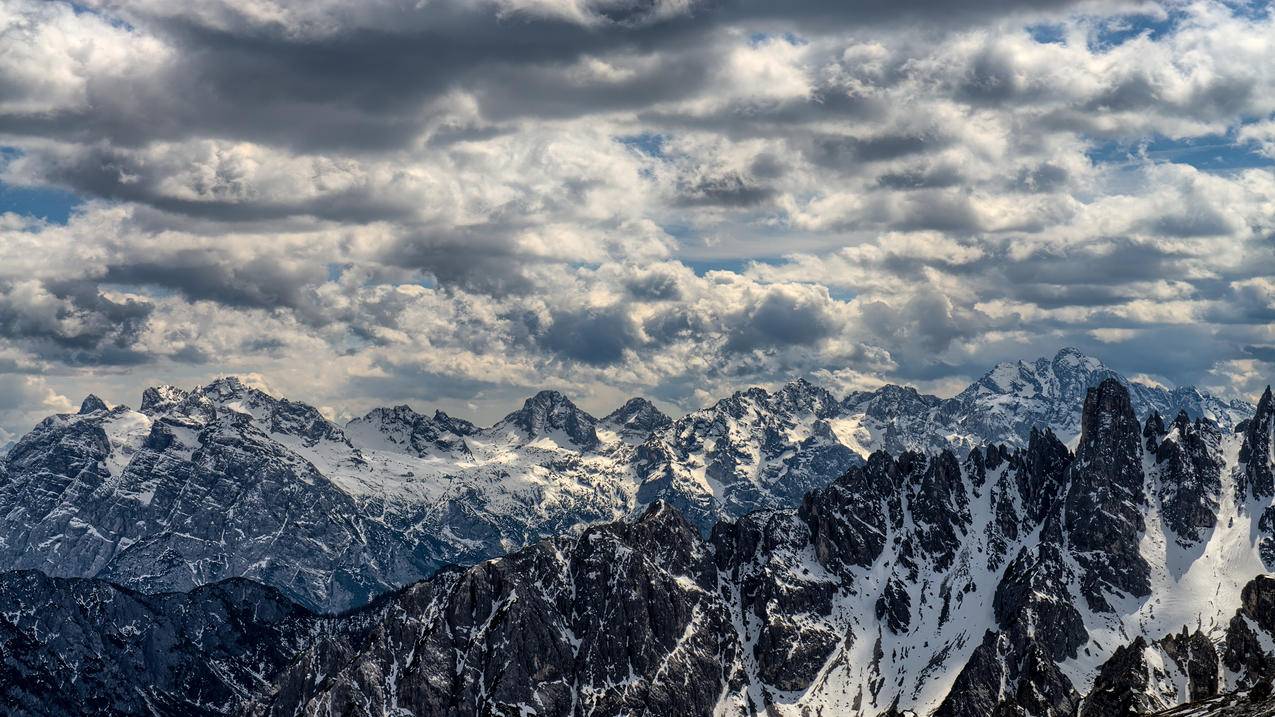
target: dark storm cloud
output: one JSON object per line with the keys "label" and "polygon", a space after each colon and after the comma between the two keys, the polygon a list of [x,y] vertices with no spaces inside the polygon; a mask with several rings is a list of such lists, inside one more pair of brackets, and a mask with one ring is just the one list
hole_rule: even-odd
{"label": "dark storm cloud", "polygon": [[[1201,16],[1126,50],[1070,41],[1126,9],[1109,4],[1062,15],[1066,2],[813,1],[705,0],[687,5],[643,0],[272,3],[266,20],[259,4],[226,0],[197,6],[84,0],[91,8],[32,4],[34,14],[59,6],[82,33],[98,9],[121,37],[70,37],[92,49],[26,79],[6,65],[0,113],[5,183],[54,184],[85,200],[68,225],[23,225],[1,239],[42,235],[54,266],[28,266],[22,252],[0,250],[8,281],[25,271],[70,278],[6,284],[0,292],[0,371],[11,352],[26,366],[109,364],[151,359],[190,375],[226,365],[331,383],[328,400],[513,398],[540,382],[649,381],[642,391],[682,403],[705,392],[817,370],[949,384],[1002,358],[1051,354],[1060,344],[1078,344],[1125,370],[1199,380],[1215,362],[1268,357],[1265,327],[1275,319],[1268,261],[1248,235],[1270,234],[1266,175],[1212,172],[1139,149],[1159,135],[1234,137],[1236,121],[1271,116],[1254,36]],[[1040,44],[1028,30],[1040,19],[1066,27],[1066,42]],[[1129,346],[1179,341],[1200,353],[1157,356]],[[1127,135],[1128,157],[1105,155],[1096,138]],[[714,272],[687,259],[707,255]],[[1197,319],[1206,329],[1173,328]]]}
{"label": "dark storm cloud", "polygon": [[1248,345],[1243,347],[1244,353],[1260,361],[1267,363],[1275,364],[1275,346],[1266,346]]}
{"label": "dark storm cloud", "polygon": [[105,138],[123,146],[202,135],[227,135],[298,148],[388,149],[402,147],[421,131],[421,105],[481,66],[501,63],[528,64],[568,60],[589,49],[611,46],[617,38],[566,22],[546,21],[504,22],[486,7],[447,2],[430,4],[423,13],[403,12],[401,29],[356,28],[318,37],[299,36],[283,27],[249,27],[236,32],[205,26],[180,17],[134,17],[134,22],[182,50],[162,75],[129,87],[96,87],[93,111],[42,118],[25,116],[0,120],[0,129],[59,136]]}
{"label": "dark storm cloud", "polygon": [[564,82],[564,74],[568,68],[564,63],[547,64],[536,67],[505,64],[487,70],[466,89],[474,90],[486,118],[498,122],[522,118],[565,119],[587,114],[601,114],[613,111],[635,111],[663,102],[692,97],[712,88],[712,71],[716,56],[711,50],[712,43],[697,47],[670,46],[662,48],[660,54],[642,57],[643,71],[621,80],[586,79]]}
{"label": "dark storm cloud", "polygon": [[1112,345],[1094,347],[1096,355],[1111,354],[1111,367],[1127,374],[1147,372],[1162,376],[1179,385],[1197,384],[1207,380],[1209,371],[1220,361],[1247,357],[1239,344],[1225,334],[1218,335],[1207,325],[1167,325],[1148,327],[1139,332],[1136,339]]}
{"label": "dark storm cloud", "polygon": [[117,301],[102,294],[93,282],[63,281],[50,283],[26,282],[20,284],[0,282],[0,338],[25,347],[40,358],[76,365],[131,365],[148,362],[152,358],[134,347],[153,310],[149,303],[132,299]]}
{"label": "dark storm cloud", "polygon": [[297,216],[352,223],[405,220],[411,217],[418,208],[407,203],[389,201],[379,194],[360,186],[304,199],[273,199],[261,197],[249,181],[236,175],[232,168],[218,167],[212,180],[189,188],[201,196],[194,198],[172,196],[163,186],[175,169],[185,169],[197,161],[196,157],[161,162],[131,151],[94,144],[70,156],[50,157],[37,154],[31,158],[31,171],[51,183],[68,189],[78,195],[143,204],[163,212],[220,222],[257,223]]}
{"label": "dark storm cloud", "polygon": [[610,307],[554,312],[551,323],[539,339],[542,345],[560,356],[594,366],[604,366],[618,363],[624,356],[624,351],[639,346],[640,338],[637,325],[625,307],[616,305]]}
{"label": "dark storm cloud", "polygon": [[856,170],[863,163],[886,161],[935,151],[950,144],[950,140],[941,136],[926,134],[888,134],[880,136],[863,138],[851,136],[824,136],[816,139],[810,151],[810,159],[821,166],[846,171]]}
{"label": "dark storm cloud", "polygon": [[[467,400],[482,392],[507,389],[501,382],[461,376],[454,373],[427,370],[409,361],[393,361],[383,360],[376,363],[381,375],[364,375],[353,377],[348,382],[349,389],[356,394],[374,399],[380,404],[402,403],[406,400],[417,399],[423,402],[430,402],[445,398]],[[522,390],[512,390],[510,396],[521,396]]]}
{"label": "dark storm cloud", "polygon": [[658,312],[643,321],[643,330],[655,346],[663,346],[679,340],[693,339],[707,331],[707,323],[703,317],[685,307],[674,306]]}
{"label": "dark storm cloud", "polygon": [[1166,92],[1160,77],[1136,72],[1120,78],[1108,88],[1077,107],[1083,112],[1132,112],[1150,110],[1160,112],[1167,109],[1176,114],[1212,118],[1229,117],[1244,111],[1256,89],[1255,81],[1251,78],[1214,77],[1194,87],[1184,100],[1165,96]]}
{"label": "dark storm cloud", "polygon": [[974,106],[998,106],[1014,102],[1020,103],[1037,101],[1045,98],[1044,88],[1025,85],[1018,71],[1014,55],[1006,49],[988,44],[976,54],[954,88],[954,95],[961,100]]}
{"label": "dark storm cloud", "polygon": [[1011,287],[1031,288],[1041,285],[1069,286],[1074,285],[1117,285],[1137,281],[1149,281],[1174,276],[1177,263],[1190,255],[1166,247],[1160,242],[1141,242],[1125,238],[1114,238],[1100,243],[1060,247],[1056,249],[1039,251],[1022,260],[1006,263],[1002,270]]}
{"label": "dark storm cloud", "polygon": [[390,243],[380,254],[379,259],[387,265],[419,270],[430,274],[441,284],[495,295],[524,294],[534,290],[535,284],[526,271],[530,266],[544,261],[517,249],[513,236],[526,226],[511,222],[496,221],[481,225],[464,227],[438,226],[418,229]]}
{"label": "dark storm cloud", "polygon": [[956,307],[944,296],[935,292],[921,292],[899,308],[881,302],[868,303],[863,308],[863,323],[878,336],[889,340],[889,345],[899,347],[898,355],[914,360],[918,356],[931,356],[944,352],[955,340],[968,338],[987,331],[995,325],[990,318],[978,311]]}
{"label": "dark storm cloud", "polygon": [[1058,191],[1065,186],[1069,178],[1069,173],[1065,168],[1046,162],[1032,167],[1025,167],[1020,170],[1013,184],[1014,187],[1023,191],[1041,193],[1048,193]]}
{"label": "dark storm cloud", "polygon": [[[138,30],[152,33],[178,51],[159,75],[90,83],[88,110],[0,115],[0,131],[129,146],[196,136],[230,136],[299,149],[389,150],[406,146],[422,132],[423,105],[458,86],[477,91],[490,117],[561,116],[624,107],[635,108],[694,93],[706,80],[713,56],[700,51],[708,35],[729,24],[816,24],[821,29],[857,26],[864,22],[905,22],[940,12],[945,24],[955,26],[984,16],[1063,7],[1072,3],[1050,1],[961,3],[958,8],[933,2],[784,3],[782,10],[761,2],[702,2],[666,18],[654,4],[595,3],[592,23],[581,24],[523,12],[502,16],[489,4],[452,1],[367,7],[361,20],[323,33],[298,32],[282,24],[257,24],[241,18],[222,28],[179,15],[157,15],[120,3],[119,14]],[[548,69],[570,63],[587,54],[607,55],[618,51],[657,53],[663,68],[617,83],[572,85]]]}
{"label": "dark storm cloud", "polygon": [[837,319],[825,297],[809,293],[797,293],[775,288],[751,306],[728,318],[726,349],[732,352],[746,352],[758,349],[792,346],[809,346],[833,335],[837,329]]}
{"label": "dark storm cloud", "polygon": [[1218,302],[1209,307],[1205,314],[1207,320],[1221,324],[1275,324],[1275,290],[1270,285],[1252,281],[1244,281],[1233,284],[1217,294]]}
{"label": "dark storm cloud", "polygon": [[945,164],[922,167],[887,173],[877,177],[877,184],[883,188],[893,190],[931,189],[957,186],[966,180],[957,167]]}
{"label": "dark storm cloud", "polygon": [[934,190],[919,190],[908,195],[903,203],[904,208],[894,224],[898,228],[908,230],[932,230],[952,233],[958,235],[976,232],[983,228],[980,216],[965,193]]}
{"label": "dark storm cloud", "polygon": [[682,293],[678,278],[674,273],[655,270],[626,279],[625,287],[631,297],[643,301],[667,301],[679,299]]}
{"label": "dark storm cloud", "polygon": [[775,195],[775,191],[768,187],[757,185],[736,174],[717,177],[702,178],[684,188],[679,198],[679,205],[691,206],[751,207],[766,201]]}
{"label": "dark storm cloud", "polygon": [[109,266],[102,278],[103,283],[139,286],[155,286],[178,291],[190,301],[212,301],[231,307],[269,309],[284,308],[303,309],[312,302],[309,289],[325,280],[327,274],[321,266],[286,261],[277,256],[259,256],[244,260],[210,251],[196,250],[178,250],[152,262],[145,261]]}
{"label": "dark storm cloud", "polygon": [[1183,211],[1176,212],[1157,217],[1147,223],[1148,231],[1159,235],[1183,238],[1192,238],[1232,234],[1236,229],[1228,217],[1212,207],[1201,205],[1188,207]]}

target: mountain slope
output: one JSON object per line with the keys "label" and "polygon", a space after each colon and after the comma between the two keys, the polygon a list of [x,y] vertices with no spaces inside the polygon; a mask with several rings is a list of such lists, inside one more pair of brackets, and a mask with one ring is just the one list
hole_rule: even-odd
{"label": "mountain slope", "polygon": [[1252,414],[1253,407],[1245,402],[1222,400],[1191,387],[1171,389],[1129,381],[1097,360],[1071,348],[1063,348],[1051,359],[1041,358],[1031,363],[1019,362],[999,364],[970,386],[940,407],[937,419],[940,424],[950,426],[956,434],[967,436],[976,443],[1005,442],[1021,445],[1033,427],[1049,427],[1067,444],[1080,434],[1080,410],[1087,390],[1110,378],[1125,384],[1131,395],[1131,404],[1137,417],[1144,418],[1153,412],[1172,417],[1184,410],[1190,418],[1206,417],[1226,430]]}
{"label": "mountain slope", "polygon": [[299,651],[313,642],[314,617],[272,589],[244,579],[220,582],[184,593],[145,596],[99,580],[49,578],[35,571],[0,573],[0,699],[0,712],[27,715],[217,715],[241,713],[245,700],[267,688]]}
{"label": "mountain slope", "polygon": [[[293,652],[284,660],[268,659],[263,675],[223,677],[242,686],[232,714],[492,714],[879,715],[884,714],[1073,716],[1147,714],[1196,699],[1194,710],[1220,710],[1223,700],[1256,708],[1275,673],[1275,580],[1262,560],[1262,545],[1272,537],[1263,477],[1272,464],[1269,410],[1226,436],[1204,420],[1136,420],[1129,391],[1112,379],[1087,392],[1074,456],[1049,430],[1032,432],[1025,450],[992,447],[956,454],[878,453],[805,497],[797,509],[761,511],[717,524],[708,538],[662,500],[631,520],[595,526],[468,568],[451,568],[349,614],[320,618],[301,611],[263,620]],[[83,604],[63,593],[106,590],[99,581],[40,581],[43,592],[0,589],[0,622],[27,664],[42,664],[60,631],[31,621],[35,605]],[[109,620],[78,620],[93,646],[102,632],[142,653],[153,649],[140,633]],[[173,684],[141,674],[124,682],[168,705]],[[0,699],[13,701],[25,694],[17,681],[1,681]],[[180,596],[139,597],[127,592],[128,599],[166,605]],[[256,635],[255,615],[242,619],[242,635]],[[0,584],[31,582],[30,574],[8,574]]]}
{"label": "mountain slope", "polygon": [[358,602],[434,571],[440,563],[429,536],[409,536],[360,509],[357,503],[286,445],[345,444],[345,436],[310,407],[269,398],[232,380],[223,379],[162,408],[149,402],[146,413],[87,400],[78,414],[48,418],[13,448],[6,460],[10,479],[0,487],[0,561],[8,568],[37,569],[54,577],[98,576],[149,591],[183,590],[230,577],[254,577],[309,605],[327,608]]}
{"label": "mountain slope", "polygon": [[[379,408],[338,428],[311,407],[269,395],[232,378],[187,392],[170,386],[147,389],[138,412],[89,397],[78,414],[51,417],[18,442],[0,463],[0,568],[35,568],[59,576],[104,577],[146,591],[182,589],[241,575],[265,581],[313,609],[334,610],[361,604],[381,592],[430,575],[444,563],[475,563],[542,539],[631,514],[660,499],[683,511],[705,535],[722,518],[738,518],[753,510],[791,507],[876,451],[968,451],[972,446],[996,443],[1028,448],[1033,424],[1049,428],[1065,440],[1080,431],[1080,407],[1088,387],[1115,373],[1070,349],[1050,359],[997,367],[957,397],[945,400],[892,385],[838,399],[823,388],[798,379],[773,392],[754,387],[673,421],[643,399],[634,399],[603,419],[595,419],[557,391],[542,391],[492,427],[480,427],[438,411],[426,416],[406,406]],[[1175,392],[1130,383],[1132,411],[1141,418],[1162,405],[1221,418],[1219,442],[1244,407],[1186,389]],[[1164,496],[1167,511],[1194,525],[1216,506],[1203,491],[1218,480],[1205,465],[1179,461],[1182,470],[1209,484]],[[1266,487],[1272,479],[1258,472],[1253,480]]]}

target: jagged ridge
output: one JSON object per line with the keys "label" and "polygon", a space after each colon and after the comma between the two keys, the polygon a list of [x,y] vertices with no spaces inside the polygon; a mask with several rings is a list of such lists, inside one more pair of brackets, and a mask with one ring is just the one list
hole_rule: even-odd
{"label": "jagged ridge", "polygon": [[[940,715],[1090,715],[1149,713],[1195,697],[1255,705],[1275,672],[1275,581],[1260,560],[1271,496],[1261,495],[1259,469],[1272,466],[1269,416],[1261,413],[1238,432],[1223,435],[1207,420],[1136,420],[1127,390],[1108,380],[1087,393],[1075,455],[1048,430],[1031,433],[1028,448],[984,447],[965,454],[876,453],[828,485],[808,494],[797,509],[762,511],[716,525],[708,539],[666,503],[658,501],[634,520],[597,526],[467,569],[451,569],[354,613],[335,617],[295,616],[311,639],[273,676],[245,688],[237,711],[268,714],[518,713],[593,714],[877,714],[907,710]],[[42,630],[27,627],[11,643],[40,654]],[[19,606],[0,604],[0,615],[33,614],[34,598],[22,597]]]}
{"label": "jagged ridge", "polygon": [[[1083,391],[1098,378],[1115,375],[1094,360],[1065,349],[1052,359],[998,367],[962,394],[946,401],[892,385],[841,399],[801,379],[772,392],[755,387],[673,421],[647,401],[635,398],[602,420],[595,419],[557,391],[543,391],[492,427],[482,428],[443,413],[420,414],[406,406],[379,408],[339,428],[311,407],[269,395],[232,378],[190,391],[166,386],[146,390],[139,412],[88,397],[77,415],[51,417],[20,441],[0,465],[0,567],[40,569],[58,576],[102,576],[147,591],[182,589],[236,575],[263,580],[313,609],[343,609],[430,574],[447,562],[474,563],[550,536],[628,515],[659,499],[678,507],[705,535],[720,518],[737,518],[753,510],[791,507],[876,450],[966,450],[988,442],[1026,448],[1034,425],[1049,426],[1065,440],[1079,429]],[[1132,384],[1132,409],[1141,416],[1155,406],[1182,403],[1192,419],[1201,412],[1221,418],[1224,433],[1239,407],[1186,390],[1183,398]],[[1211,505],[1204,495],[1192,509],[1190,491],[1169,500],[1187,523],[1206,520]],[[1206,466],[1191,466],[1198,480],[1211,480]],[[1258,489],[1272,481],[1254,472]]]}

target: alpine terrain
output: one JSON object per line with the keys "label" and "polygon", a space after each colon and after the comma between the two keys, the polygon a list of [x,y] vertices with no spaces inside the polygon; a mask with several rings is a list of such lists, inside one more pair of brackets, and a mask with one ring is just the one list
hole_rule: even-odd
{"label": "alpine terrain", "polygon": [[[52,578],[30,570],[0,575],[1,705],[30,714],[470,715],[1012,715],[1093,717],[1130,714],[1268,715],[1275,667],[1275,575],[1275,400],[1268,389],[1251,416],[1228,431],[1206,418],[1136,414],[1130,389],[1112,378],[1085,392],[1074,453],[1048,427],[1030,432],[1024,447],[984,446],[967,451],[875,452],[793,506],[720,520],[706,536],[667,501],[655,500],[630,518],[584,528],[469,567],[450,567],[349,613],[322,616],[293,603],[275,589],[232,578],[182,593],[143,594],[99,579]],[[339,440],[244,403],[238,421],[250,436],[258,422],[277,421],[302,451]],[[564,417],[554,441],[584,442],[594,436]],[[388,527],[372,522],[343,524],[341,536]],[[302,485],[322,485],[318,474],[297,474]]]}
{"label": "alpine terrain", "polygon": [[330,612],[364,604],[377,595],[431,575],[445,564],[472,564],[551,537],[634,514],[660,500],[680,511],[705,538],[720,519],[738,519],[754,510],[791,508],[879,450],[966,453],[973,447],[996,444],[1018,451],[1034,446],[1036,426],[1073,445],[1082,431],[1081,408],[1087,389],[1108,378],[1127,384],[1134,414],[1210,419],[1224,435],[1254,408],[1240,401],[1224,401],[1192,388],[1170,390],[1127,382],[1096,360],[1066,348],[1050,359],[999,365],[957,396],[944,400],[893,385],[840,398],[802,379],[772,391],[750,388],[673,421],[645,399],[636,398],[599,420],[556,391],[541,391],[495,425],[484,428],[438,411],[428,416],[405,406],[379,408],[338,427],[313,407],[279,398],[231,377],[188,391],[167,385],[146,390],[137,410],[88,397],[76,414],[49,417],[14,445],[0,464],[0,569],[33,569],[55,577],[96,577],[145,592],[180,591],[225,579],[244,576],[270,585],[310,609]]}

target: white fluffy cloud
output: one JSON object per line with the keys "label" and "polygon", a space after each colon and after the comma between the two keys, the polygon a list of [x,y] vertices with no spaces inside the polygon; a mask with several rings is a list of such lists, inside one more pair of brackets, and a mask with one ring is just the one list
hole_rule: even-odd
{"label": "white fluffy cloud", "polygon": [[[1215,2],[974,4],[937,15],[929,3],[795,3],[782,14],[757,3],[625,2],[358,3],[226,0],[189,7],[147,0],[102,0],[79,4],[5,0],[0,17],[0,183],[37,192],[53,187],[83,200],[65,225],[14,212],[0,215],[0,376],[7,394],[36,407],[0,415],[7,431],[91,388],[129,402],[153,378],[189,383],[229,372],[257,372],[281,391],[346,412],[405,397],[489,418],[534,386],[565,387],[597,411],[631,392],[690,407],[739,385],[813,374],[843,389],[897,380],[944,392],[991,362],[1079,344],[1126,371],[1251,394],[1275,365],[1270,276],[1275,274],[1274,94],[1275,26],[1270,13]],[[1186,337],[1194,350],[1154,353],[1147,348]]]}

